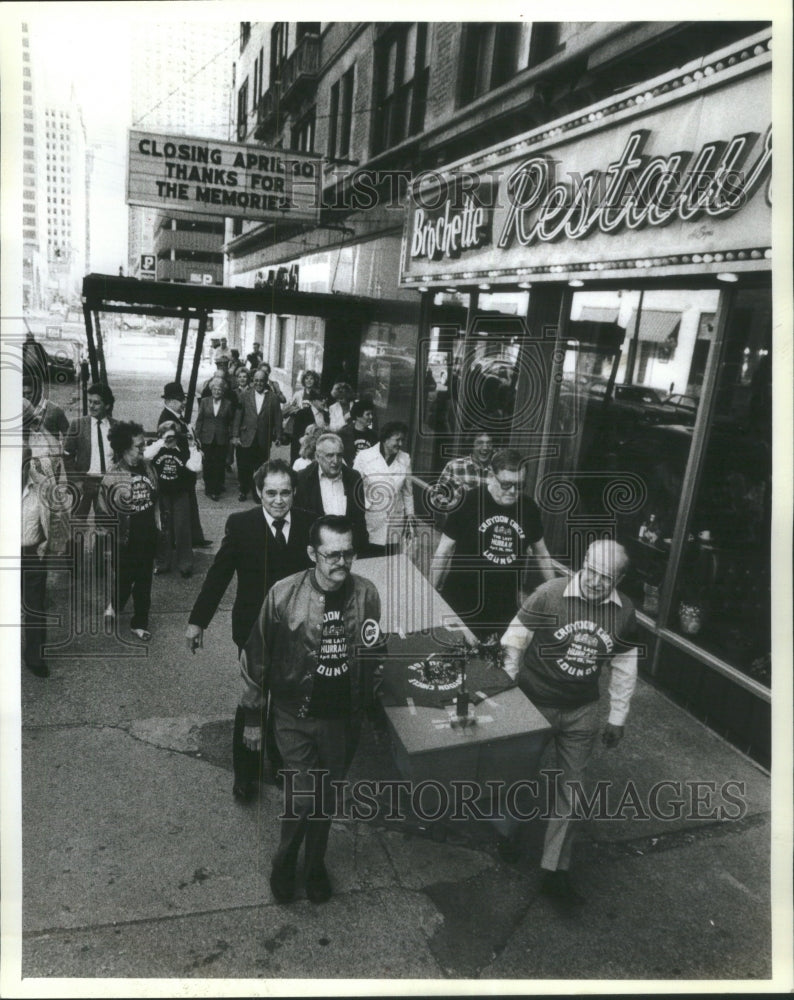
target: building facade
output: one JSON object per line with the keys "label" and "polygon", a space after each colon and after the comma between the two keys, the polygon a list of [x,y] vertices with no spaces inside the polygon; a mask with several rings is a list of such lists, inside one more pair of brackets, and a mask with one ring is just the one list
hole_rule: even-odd
{"label": "building facade", "polygon": [[32,72],[32,39],[27,23],[21,25],[23,89],[23,106],[22,110],[23,130],[23,230],[22,234],[23,254],[23,307],[27,310],[40,310],[45,308],[47,302],[48,276],[47,242],[44,227],[44,191],[46,187],[45,162],[40,121]]}
{"label": "building facade", "polygon": [[771,473],[771,28],[763,23],[242,23],[237,60],[237,140],[318,154],[324,178],[319,226],[227,222],[227,283],[265,289],[291,279],[301,291],[351,295],[350,319],[264,315],[235,320],[239,347],[259,339],[281,380],[291,384],[306,367],[320,370],[325,390],[341,377],[375,398],[380,419],[408,419],[414,470],[429,484],[450,456],[466,452],[477,429],[525,452],[551,551],[562,567],[575,568],[592,537],[618,537],[633,557],[626,588],[638,607],[644,646],[643,671],[681,703],[762,763],[769,762],[771,681],[770,579]]}

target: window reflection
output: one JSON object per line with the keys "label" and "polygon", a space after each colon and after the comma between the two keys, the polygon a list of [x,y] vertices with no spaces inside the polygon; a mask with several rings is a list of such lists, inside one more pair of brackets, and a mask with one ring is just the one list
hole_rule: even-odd
{"label": "window reflection", "polygon": [[568,483],[573,503],[565,511],[548,510],[546,536],[557,553],[565,553],[573,564],[580,556],[572,536],[578,524],[594,524],[602,530],[612,530],[629,552],[632,567],[621,585],[642,611],[655,618],[680,500],[705,367],[713,339],[719,291],[667,289],[650,291],[619,290],[574,293],[564,352],[554,376],[559,388],[551,416],[551,427],[560,454],[547,464],[541,489],[551,490],[555,482]]}
{"label": "window reflection", "polygon": [[670,627],[725,659],[762,682],[770,684],[770,613],[771,447],[771,308],[769,292],[749,290],[738,293],[730,316],[716,390],[714,419],[709,433],[701,475],[688,526],[687,541],[675,588]]}

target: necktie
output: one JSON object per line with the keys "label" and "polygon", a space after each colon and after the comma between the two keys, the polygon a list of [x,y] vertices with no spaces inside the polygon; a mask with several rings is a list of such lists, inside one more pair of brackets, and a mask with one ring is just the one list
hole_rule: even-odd
{"label": "necktie", "polygon": [[101,432],[101,425],[99,420],[97,420],[97,435],[100,464],[100,468],[102,473],[106,472],[106,462],[103,443],[103,440]]}
{"label": "necktie", "polygon": [[275,518],[273,521],[273,528],[275,532],[275,541],[280,549],[286,548],[287,542],[284,533],[285,518]]}

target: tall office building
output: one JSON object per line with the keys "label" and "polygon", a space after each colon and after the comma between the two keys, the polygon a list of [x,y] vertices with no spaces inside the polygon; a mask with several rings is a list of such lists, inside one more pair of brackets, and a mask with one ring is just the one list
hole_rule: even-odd
{"label": "tall office building", "polygon": [[[231,60],[239,30],[237,22],[198,22],[142,23],[134,25],[132,41],[132,128],[217,139],[230,139],[233,72]],[[157,278],[161,280],[222,283],[223,259],[221,249],[223,242],[223,225],[216,220],[193,216],[187,219],[132,206],[129,210],[129,236],[128,243],[129,275],[138,273],[141,253],[155,253],[157,257]]]}
{"label": "tall office building", "polygon": [[49,98],[44,110],[47,252],[49,279],[49,298],[51,303],[68,303],[80,290],[82,278],[86,272],[88,253],[88,165],[86,133],[81,110],[72,91],[67,102]]}
{"label": "tall office building", "polygon": [[23,304],[26,309],[37,310],[45,307],[48,281],[47,257],[43,236],[43,221],[42,200],[45,181],[40,139],[41,128],[37,111],[32,70],[31,37],[27,23],[22,22],[23,121]]}

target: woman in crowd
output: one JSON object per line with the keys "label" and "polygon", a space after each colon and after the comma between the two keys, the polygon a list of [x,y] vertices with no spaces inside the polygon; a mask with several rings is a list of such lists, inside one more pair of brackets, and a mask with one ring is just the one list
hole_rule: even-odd
{"label": "woman in crowd", "polygon": [[305,394],[303,404],[294,417],[292,435],[290,459],[291,463],[297,459],[300,446],[300,439],[310,425],[315,424],[323,430],[328,429],[328,413],[324,399],[319,391],[315,389],[308,389]]}
{"label": "woman in crowd", "polygon": [[360,451],[356,455],[353,468],[361,474],[364,485],[365,516],[371,555],[386,555],[399,553],[402,543],[411,543],[415,536],[415,513],[411,479],[412,473],[410,456],[403,450],[408,433],[407,425],[397,421],[386,423],[380,431],[378,444]]}
{"label": "woman in crowd", "polygon": [[108,439],[113,455],[113,462],[102,479],[98,503],[99,512],[116,521],[118,534],[117,559],[111,604],[105,615],[114,615],[122,612],[131,594],[133,599],[134,610],[131,621],[131,631],[144,642],[150,640],[149,619],[153,571],[159,529],[157,476],[152,464],[143,458],[144,436],[142,425],[132,422],[117,422],[108,430]]}
{"label": "woman in crowd", "polygon": [[351,418],[351,403],[354,397],[353,387],[347,382],[336,382],[332,388],[331,396],[334,401],[329,410],[329,430],[338,431],[345,427]]}
{"label": "woman in crowd", "polygon": [[316,443],[319,436],[324,432],[324,428],[316,424],[310,424],[300,441],[299,457],[292,464],[292,468],[297,472],[307,467],[315,461]]}

